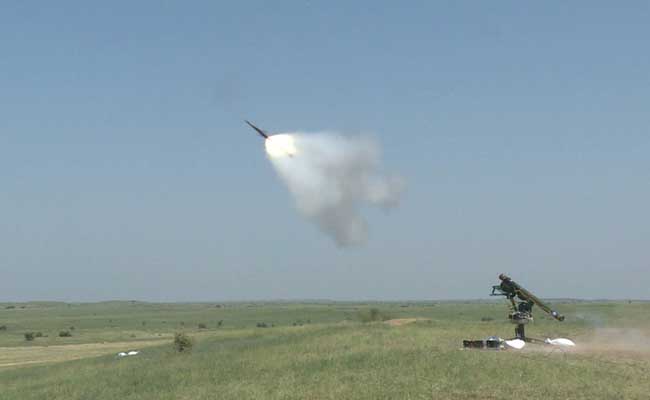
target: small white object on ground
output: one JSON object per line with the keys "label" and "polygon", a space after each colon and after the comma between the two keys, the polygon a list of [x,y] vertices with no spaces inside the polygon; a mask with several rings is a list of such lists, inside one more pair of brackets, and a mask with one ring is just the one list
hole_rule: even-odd
{"label": "small white object on ground", "polygon": [[572,340],[564,338],[558,338],[554,339],[546,338],[545,343],[557,346],[573,347],[575,344]]}
{"label": "small white object on ground", "polygon": [[132,351],[124,352],[120,352],[116,355],[119,357],[133,356],[139,354],[139,351],[132,350]]}
{"label": "small white object on ground", "polygon": [[505,343],[508,347],[519,350],[523,348],[525,346],[526,342],[520,339],[514,339],[512,340],[505,340]]}

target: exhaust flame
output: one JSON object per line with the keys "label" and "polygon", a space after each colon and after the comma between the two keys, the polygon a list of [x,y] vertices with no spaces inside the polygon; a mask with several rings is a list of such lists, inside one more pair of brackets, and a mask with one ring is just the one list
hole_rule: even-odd
{"label": "exhaust flame", "polygon": [[265,142],[266,152],[280,177],[284,181],[295,200],[297,208],[302,215],[315,222],[321,230],[332,237],[339,245],[346,246],[362,243],[367,239],[367,225],[360,213],[360,206],[365,205],[372,205],[386,208],[397,204],[403,185],[402,179],[395,177],[387,177],[379,174],[379,166],[380,153],[378,145],[370,138],[360,137],[349,137],[328,133],[305,134],[299,133],[289,133],[270,136]]}
{"label": "exhaust flame", "polygon": [[267,153],[271,158],[275,158],[287,156],[292,156],[296,154],[296,149],[294,141],[293,136],[286,134],[277,134],[279,135],[274,135],[265,140],[265,148]]}

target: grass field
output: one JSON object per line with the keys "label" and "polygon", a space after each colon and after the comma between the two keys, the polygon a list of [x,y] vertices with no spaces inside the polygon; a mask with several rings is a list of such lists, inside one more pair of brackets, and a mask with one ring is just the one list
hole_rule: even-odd
{"label": "grass field", "polygon": [[[38,303],[0,304],[0,399],[13,399],[509,399],[650,399],[650,302],[566,302],[555,305],[567,316],[565,322],[552,321],[536,309],[536,320],[526,332],[535,337],[570,337],[578,343],[576,350],[569,352],[529,345],[522,351],[461,351],[462,339],[491,336],[512,337],[514,327],[506,321],[506,302],[488,303],[469,302],[409,303],[289,303],[157,304],[134,302],[111,302],[88,304]],[[195,344],[190,353],[176,353],[171,346],[173,333],[183,331],[194,338]],[[407,319],[395,322],[360,322],[372,307],[379,309],[384,318]],[[116,358],[116,352],[131,349],[142,350],[136,357]],[[27,342],[24,332],[41,332],[43,336]],[[69,330],[71,337],[59,337],[59,331]]]}

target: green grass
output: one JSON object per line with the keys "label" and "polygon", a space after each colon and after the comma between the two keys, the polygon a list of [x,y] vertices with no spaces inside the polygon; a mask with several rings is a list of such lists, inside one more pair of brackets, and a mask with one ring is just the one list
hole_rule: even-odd
{"label": "green grass", "polygon": [[[334,322],[353,317],[357,306],[281,303],[187,303],[161,304],[137,302],[105,302],[103,303],[71,304],[61,303],[38,303],[0,304],[0,325],[7,325],[7,331],[0,331],[0,346],[26,346],[125,341],[136,339],[154,339],[159,336],[168,336],[179,330],[198,331],[198,323],[206,324],[208,331],[254,327],[261,322],[278,326],[293,326],[293,324],[307,324],[315,322]],[[24,341],[24,333],[29,331],[40,332],[47,336],[30,342]],[[59,338],[59,331],[70,330],[73,335],[69,338]],[[218,326],[220,320],[222,325]]]}
{"label": "green grass", "polygon": [[[39,339],[26,343],[14,337],[23,329],[58,331],[74,320],[78,326],[74,338],[46,338],[58,343],[68,339],[84,342],[118,338],[123,330],[161,334],[173,332],[184,320],[187,332],[197,340],[190,354],[178,354],[172,350],[171,337],[166,345],[144,349],[139,356],[120,359],[110,355],[60,363],[0,370],[0,399],[24,399],[498,399],[511,398],[536,399],[647,399],[650,392],[648,353],[618,354],[591,352],[564,353],[556,351],[462,351],[460,345],[463,338],[482,338],[489,335],[512,336],[513,326],[505,321],[506,305],[502,303],[469,303],[412,304],[394,303],[355,304],[347,303],[317,304],[232,304],[219,308],[205,304],[149,304],[111,303],[76,305],[50,304],[50,313],[38,307],[0,311],[0,325],[7,324],[10,330],[0,333],[2,345],[31,346],[39,344]],[[570,303],[556,305],[568,318],[561,323],[543,317],[539,310],[535,310],[536,322],[527,329],[531,336],[571,337],[578,341],[600,327],[634,327],[646,332],[650,326],[650,303],[612,303]],[[373,307],[396,318],[420,317],[416,323],[395,327],[379,322],[361,323],[358,316]],[[257,322],[274,323],[274,328],[254,328]],[[207,332],[196,327],[200,321],[208,324]],[[224,319],[223,327],[217,329],[212,321]],[[493,321],[481,322],[482,317],[492,317]],[[149,321],[142,330],[141,319]]]}

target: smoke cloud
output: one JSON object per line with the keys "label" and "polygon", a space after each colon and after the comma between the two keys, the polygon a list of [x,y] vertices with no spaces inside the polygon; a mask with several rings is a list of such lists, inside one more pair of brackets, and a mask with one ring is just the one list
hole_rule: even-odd
{"label": "smoke cloud", "polygon": [[358,136],[350,137],[332,133],[291,133],[271,136],[266,142],[267,154],[277,172],[288,188],[295,200],[297,208],[302,215],[316,223],[319,228],[334,239],[338,245],[347,246],[363,243],[367,239],[368,231],[366,222],[359,211],[366,205],[388,208],[397,205],[403,186],[403,180],[396,176],[388,176],[380,174],[380,149],[377,143],[369,137]]}

